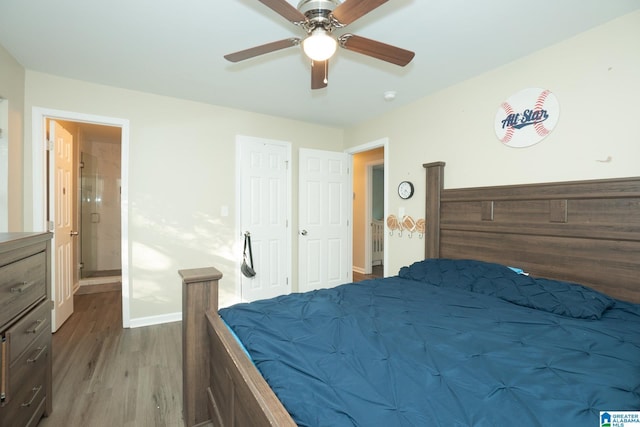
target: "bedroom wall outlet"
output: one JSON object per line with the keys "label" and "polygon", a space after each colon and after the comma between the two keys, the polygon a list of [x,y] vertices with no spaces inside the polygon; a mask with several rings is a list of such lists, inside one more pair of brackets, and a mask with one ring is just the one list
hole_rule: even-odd
{"label": "bedroom wall outlet", "polygon": [[220,215],[223,217],[227,217],[229,214],[229,210],[228,206],[225,205],[221,207]]}

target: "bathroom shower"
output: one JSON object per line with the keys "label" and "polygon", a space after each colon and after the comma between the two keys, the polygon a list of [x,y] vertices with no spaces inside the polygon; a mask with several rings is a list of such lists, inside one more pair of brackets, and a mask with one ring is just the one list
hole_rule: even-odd
{"label": "bathroom shower", "polygon": [[80,161],[80,204],[79,208],[80,226],[80,282],[95,284],[102,282],[107,283],[120,280],[121,272],[121,239],[120,232],[121,228],[120,209],[120,145],[112,142],[103,142],[92,141],[81,144]]}

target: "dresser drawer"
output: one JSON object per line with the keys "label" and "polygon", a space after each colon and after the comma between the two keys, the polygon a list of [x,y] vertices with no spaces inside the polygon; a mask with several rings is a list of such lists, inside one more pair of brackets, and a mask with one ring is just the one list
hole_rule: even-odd
{"label": "dresser drawer", "polygon": [[30,344],[44,331],[50,332],[51,328],[51,304],[47,301],[41,304],[22,318],[13,326],[5,332],[6,344],[6,353],[9,364],[13,363]]}
{"label": "dresser drawer", "polygon": [[[4,409],[0,407],[0,427],[14,427],[19,426],[30,427],[34,427],[38,425],[40,420],[45,413],[46,403],[46,399],[44,395],[42,398],[36,397],[36,401],[33,402],[34,407],[22,407],[18,408],[8,407]],[[5,419],[5,411],[7,415]],[[30,414],[32,417],[28,418]],[[19,422],[23,424],[16,424]]]}
{"label": "dresser drawer", "polygon": [[46,298],[46,257],[45,252],[41,252],[0,267],[0,325],[7,323],[14,317],[27,309],[39,300]]}
{"label": "dresser drawer", "polygon": [[[0,408],[0,427],[7,425],[16,426],[24,426],[29,424],[31,419],[39,419],[44,410],[44,404],[47,392],[47,368],[49,363],[51,340],[51,334],[47,331],[38,336],[29,348],[10,367],[5,403],[4,407]],[[3,424],[6,420],[10,424]]]}

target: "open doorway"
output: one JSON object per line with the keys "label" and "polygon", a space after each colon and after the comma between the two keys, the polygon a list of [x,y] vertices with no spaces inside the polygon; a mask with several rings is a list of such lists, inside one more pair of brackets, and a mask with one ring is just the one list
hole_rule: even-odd
{"label": "open doorway", "polygon": [[121,131],[120,127],[75,122],[79,129],[78,148],[79,155],[77,189],[79,204],[77,211],[78,221],[79,242],[78,254],[79,292],[84,293],[91,293],[102,290],[113,290],[114,285],[121,283],[121,144]]}
{"label": "open doorway", "polygon": [[49,169],[47,198],[49,202],[48,222],[53,223],[54,247],[61,249],[55,251],[56,291],[52,292],[56,305],[53,318],[54,330],[58,329],[73,312],[73,295],[121,290],[121,127],[46,118],[47,139],[49,143],[48,160]]}
{"label": "open doorway", "polygon": [[353,173],[353,234],[352,238],[353,246],[353,267],[354,281],[370,278],[385,276],[386,252],[386,233],[384,233],[384,219],[386,210],[386,193],[387,183],[386,172],[387,140],[385,139],[351,149]]}
{"label": "open doorway", "polygon": [[[76,217],[71,233],[76,242],[72,251],[74,255],[68,269],[73,272],[73,284],[75,291],[80,287],[82,275],[86,278],[87,274],[81,271],[81,235],[81,188],[83,184],[80,169],[82,159],[88,160],[91,155],[97,158],[95,162],[106,161],[112,163],[110,173],[103,167],[98,178],[93,179],[93,197],[98,195],[97,190],[110,192],[113,205],[111,219],[104,217],[105,212],[88,212],[86,223],[109,224],[109,231],[104,240],[109,242],[112,254],[95,262],[97,272],[111,281],[115,277],[119,277],[118,289],[121,289],[122,309],[122,323],[125,328],[130,326],[128,263],[129,258],[127,209],[128,201],[128,156],[129,124],[128,120],[33,107],[33,139],[32,143],[33,185],[33,223],[32,227],[34,231],[55,230],[51,215],[55,218],[56,200],[56,190],[48,186],[52,180],[50,174],[55,168],[55,157],[50,152],[56,145],[47,138],[50,132],[49,123],[65,123],[70,129],[74,140],[72,144],[75,155],[71,169],[75,171],[74,188],[68,191],[73,193],[76,206],[71,211]],[[57,264],[59,259],[52,250],[52,299],[56,298],[56,289],[65,287],[57,283],[65,276],[56,274],[63,268]],[[110,184],[104,183],[106,174],[114,177]],[[54,231],[53,246],[58,237]],[[56,310],[54,306],[52,318],[56,317]],[[100,141],[93,146],[91,141]],[[108,144],[112,144],[111,148],[104,148]],[[94,182],[101,180],[97,187]],[[55,325],[54,331],[61,325]],[[100,281],[104,278],[93,278]],[[86,143],[79,143],[84,139]]]}
{"label": "open doorway", "polygon": [[371,248],[371,258],[372,274],[377,277],[382,277],[383,266],[384,262],[384,202],[385,198],[384,189],[384,163],[382,158],[382,163],[376,162],[367,166],[366,176],[368,197],[369,202],[366,208],[370,215],[370,224],[371,230],[370,239],[368,244]]}

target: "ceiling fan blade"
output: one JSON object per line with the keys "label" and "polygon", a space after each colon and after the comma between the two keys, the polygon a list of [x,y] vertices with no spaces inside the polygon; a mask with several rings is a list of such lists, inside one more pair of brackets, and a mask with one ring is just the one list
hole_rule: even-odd
{"label": "ceiling fan blade", "polygon": [[231,62],[237,62],[275,51],[298,45],[300,42],[300,38],[289,38],[282,40],[269,43],[244,50],[225,55],[224,58]]}
{"label": "ceiling fan blade", "polygon": [[388,1],[389,0],[346,0],[334,9],[331,15],[342,24],[347,25],[358,19]]}
{"label": "ceiling fan blade", "polygon": [[305,22],[308,19],[302,13],[285,0],[258,0],[264,4],[283,17],[293,23]]}
{"label": "ceiling fan blade", "polygon": [[414,52],[403,49],[397,47],[373,40],[351,34],[344,34],[338,38],[339,43],[343,48],[401,66],[407,65],[415,56]]}
{"label": "ceiling fan blade", "polygon": [[312,61],[311,80],[311,88],[315,90],[316,89],[321,89],[327,87],[328,81],[328,60],[322,61]]}

